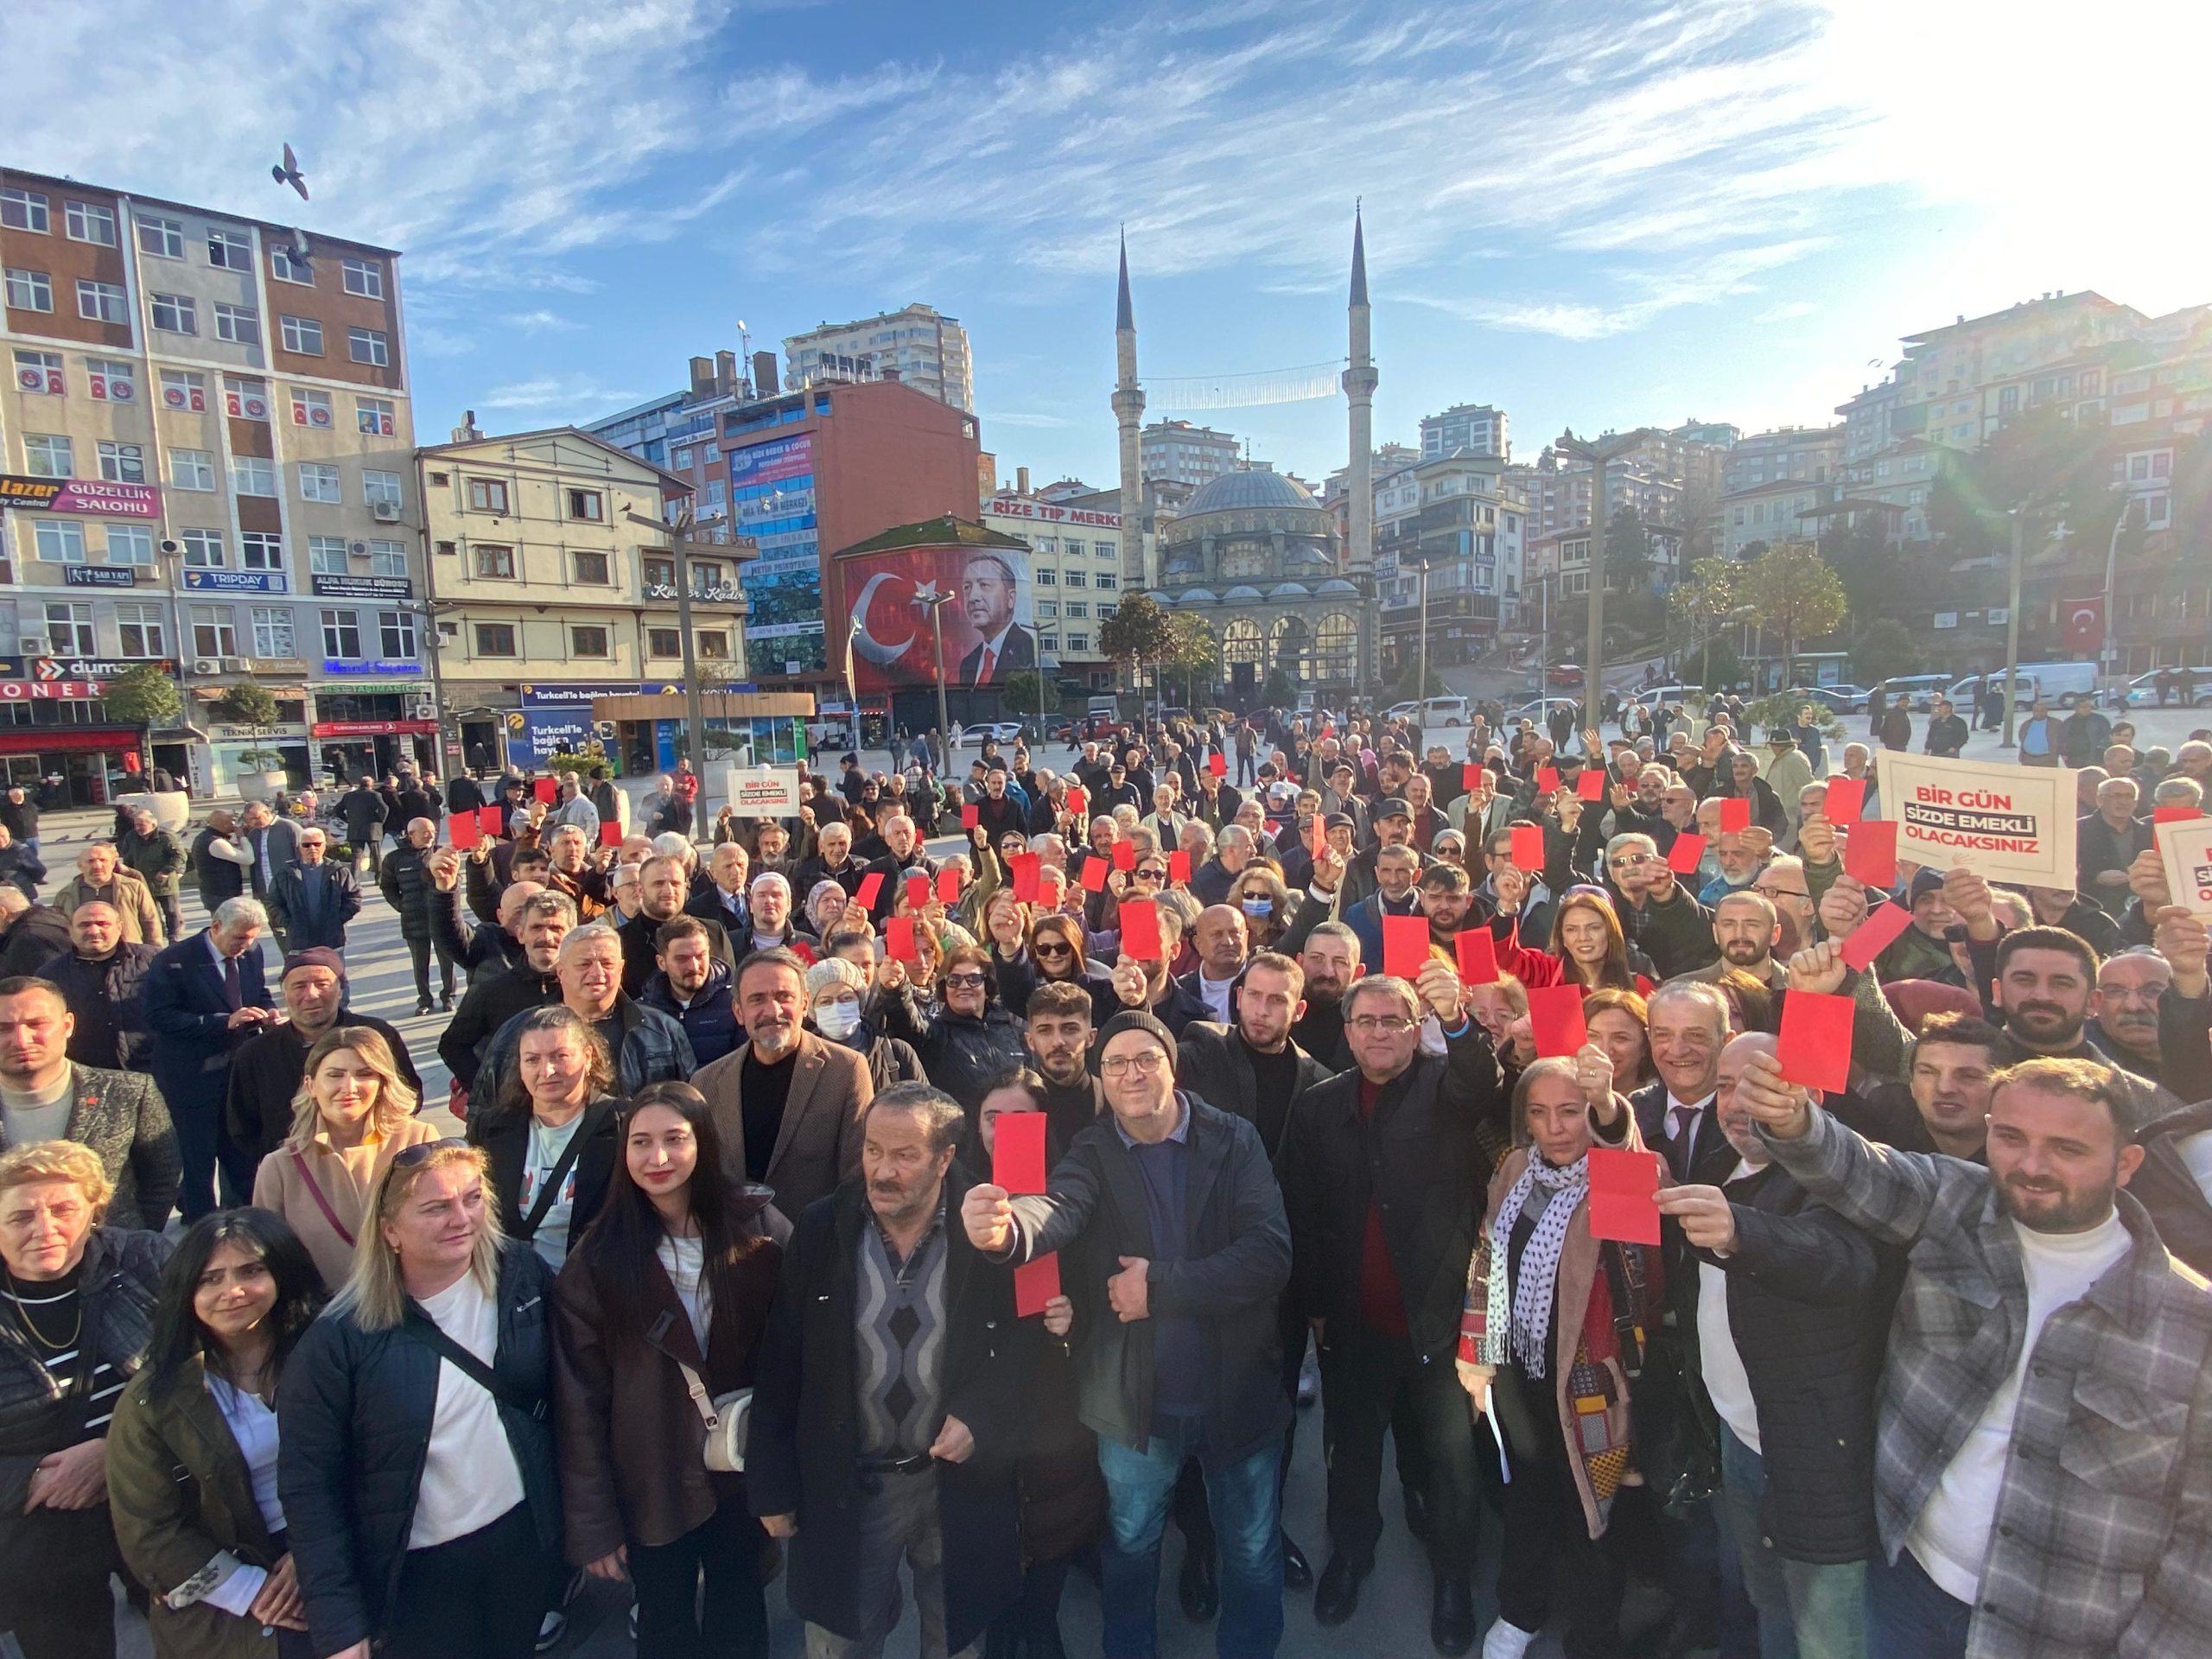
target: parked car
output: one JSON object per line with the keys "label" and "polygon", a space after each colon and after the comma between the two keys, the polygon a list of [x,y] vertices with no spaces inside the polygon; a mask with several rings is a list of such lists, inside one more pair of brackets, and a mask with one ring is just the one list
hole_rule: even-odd
{"label": "parked car", "polygon": [[1469,699],[1460,696],[1435,696],[1421,701],[1410,700],[1394,704],[1384,712],[1388,719],[1418,718],[1423,726],[1439,725],[1448,728],[1464,725],[1467,722],[1470,709]]}
{"label": "parked car", "polygon": [[1532,720],[1539,728],[1543,728],[1552,708],[1563,707],[1573,711],[1579,721],[1581,709],[1580,699],[1554,696],[1533,698],[1505,712],[1504,723],[1509,728],[1516,724],[1522,718]]}
{"label": "parked car", "polygon": [[1847,684],[1833,684],[1802,688],[1802,695],[1808,700],[1838,715],[1863,713],[1867,710],[1871,694],[1865,689]]}
{"label": "parked car", "polygon": [[[2143,674],[2125,684],[2120,700],[2122,706],[2133,709],[2164,706],[2212,707],[2212,667],[2200,666],[2186,668],[2171,667]],[[2164,683],[2165,695],[2161,696],[2161,681]]]}
{"label": "parked car", "polygon": [[1663,684],[1635,690],[1627,700],[1641,707],[1648,712],[1662,703],[1679,705],[1685,697],[1701,689],[1676,684]]}
{"label": "parked car", "polygon": [[1562,686],[1578,686],[1583,683],[1584,671],[1580,666],[1573,664],[1561,664],[1552,666],[1546,674],[1547,684]]}
{"label": "parked car", "polygon": [[1923,712],[1928,709],[1934,695],[1948,688],[1952,677],[1942,674],[1920,674],[1889,677],[1879,687],[1890,706],[1895,706],[1902,700],[1909,710]]}
{"label": "parked car", "polygon": [[1009,747],[1020,738],[1023,729],[1022,722],[1018,721],[978,722],[964,728],[961,740],[961,747],[980,747],[987,739],[994,739],[1002,746]]}

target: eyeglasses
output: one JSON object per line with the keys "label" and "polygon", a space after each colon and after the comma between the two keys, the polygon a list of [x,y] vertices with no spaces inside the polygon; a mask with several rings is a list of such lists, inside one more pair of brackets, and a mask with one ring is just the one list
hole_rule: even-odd
{"label": "eyeglasses", "polygon": [[1133,874],[1141,880],[1154,881],[1162,881],[1167,878],[1166,869],[1159,867],[1140,866],[1134,870]]}
{"label": "eyeglasses", "polygon": [[1069,956],[1072,954],[1072,947],[1066,942],[1054,938],[1039,938],[1032,945],[1033,953],[1041,957]]}
{"label": "eyeglasses", "polygon": [[945,976],[944,982],[947,988],[980,988],[985,984],[986,979],[982,972],[952,972]]}
{"label": "eyeglasses", "polygon": [[1114,1057],[1103,1061],[1100,1068],[1103,1076],[1116,1078],[1130,1076],[1147,1077],[1158,1071],[1166,1062],[1166,1054],[1155,1047],[1133,1055]]}
{"label": "eyeglasses", "polygon": [[1638,868],[1660,861],[1656,855],[1643,854],[1617,855],[1607,861],[1610,868]]}
{"label": "eyeglasses", "polygon": [[1348,1028],[1368,1033],[1397,1035],[1414,1029],[1418,1022],[1402,1016],[1385,1016],[1366,1015],[1349,1019],[1344,1023]]}
{"label": "eyeglasses", "polygon": [[445,1138],[429,1142],[418,1143],[396,1154],[391,1161],[393,1168],[410,1168],[416,1166],[449,1151],[467,1149],[467,1141],[459,1138]]}

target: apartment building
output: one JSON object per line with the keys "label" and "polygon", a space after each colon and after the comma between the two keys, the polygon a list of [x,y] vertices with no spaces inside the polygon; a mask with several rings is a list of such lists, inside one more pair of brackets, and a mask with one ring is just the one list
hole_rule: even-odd
{"label": "apartment building", "polygon": [[[900,309],[849,322],[822,326],[784,339],[785,368],[783,391],[796,391],[820,384],[881,379],[901,381],[950,406],[972,413],[974,404],[972,355],[968,334],[957,321],[918,302]],[[764,380],[753,389],[756,396],[770,395],[773,384]]]}
{"label": "apartment building", "polygon": [[1434,461],[1459,455],[1510,461],[1510,448],[1506,412],[1492,406],[1462,404],[1423,418],[1420,423],[1421,460]]}
{"label": "apartment building", "polygon": [[1124,583],[1120,512],[1099,507],[1055,504],[1018,493],[1006,493],[984,503],[982,523],[987,530],[1020,540],[1030,550],[1029,568],[1039,649],[1048,659],[1058,658],[1059,678],[1081,682],[1098,691],[1113,688],[1113,668],[1098,645],[1100,626],[1118,607]]}
{"label": "apartment building", "polygon": [[1837,476],[1844,449],[1844,428],[1840,426],[1819,428],[1788,427],[1742,436],[1729,451],[1723,471],[1724,490],[1728,496],[1783,480],[1827,482]]}
{"label": "apartment building", "polygon": [[1245,467],[1243,442],[1232,434],[1178,420],[1162,420],[1146,424],[1139,433],[1141,475],[1147,485],[1173,484],[1192,492],[1221,474]]}
{"label": "apartment building", "polygon": [[[152,759],[207,793],[228,788],[247,751],[276,749],[296,785],[356,764],[438,763],[436,711],[420,625],[420,519],[408,481],[413,442],[397,252],[277,223],[18,170],[0,168],[0,265],[5,271],[4,347],[12,370],[0,398],[0,752],[11,775],[60,772],[76,801],[104,799],[120,756],[138,747],[135,732],[106,721],[99,695],[107,681],[140,662],[163,664],[184,692],[184,719],[151,735]],[[221,694],[249,678],[275,693],[282,719],[271,730],[245,730],[221,719]],[[68,688],[61,696],[11,694],[17,684]]]}

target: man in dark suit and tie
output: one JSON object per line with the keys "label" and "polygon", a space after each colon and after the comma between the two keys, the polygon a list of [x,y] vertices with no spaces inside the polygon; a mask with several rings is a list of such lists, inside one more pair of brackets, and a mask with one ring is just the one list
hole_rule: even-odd
{"label": "man in dark suit and tie", "polygon": [[188,1224],[216,1208],[215,1170],[220,1160],[229,1203],[245,1203],[251,1183],[251,1160],[226,1141],[222,1127],[232,1052],[274,1018],[274,1003],[265,984],[258,941],[269,925],[268,912],[258,900],[238,896],[219,905],[208,928],[162,950],[149,965],[141,991],[147,1027],[154,1038],[150,1067],[175,1122],[182,1167],[181,1205]]}
{"label": "man in dark suit and tie", "polygon": [[1012,671],[1037,668],[1035,637],[1015,621],[1018,581],[1014,567],[1006,555],[981,551],[970,558],[962,575],[961,594],[963,611],[981,638],[981,643],[963,658],[958,677],[961,685],[977,688],[998,685]]}
{"label": "man in dark suit and tie", "polygon": [[311,824],[300,829],[297,842],[299,862],[276,870],[268,893],[269,912],[281,949],[285,954],[315,946],[343,950],[348,922],[360,911],[361,900],[353,868],[327,861],[327,834],[321,826]]}
{"label": "man in dark suit and tie", "polygon": [[1719,1186],[1733,1170],[1738,1155],[1722,1132],[1713,1109],[1720,1054],[1730,1035],[1730,1007],[1717,985],[1677,979],[1656,988],[1649,1002],[1647,1027],[1651,1058],[1661,1079],[1630,1096],[1646,1146],[1662,1152],[1676,1181]]}

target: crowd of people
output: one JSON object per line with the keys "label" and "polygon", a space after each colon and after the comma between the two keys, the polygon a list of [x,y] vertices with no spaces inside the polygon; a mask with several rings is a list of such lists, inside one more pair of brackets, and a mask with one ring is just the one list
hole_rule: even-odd
{"label": "crowd of people", "polygon": [[[113,1654],[111,1573],[148,1611],[161,1654],[514,1659],[557,1640],[576,1583],[626,1581],[641,1656],[764,1656],[776,1575],[815,1659],[875,1659],[912,1597],[924,1655],[1058,1659],[1069,1573],[1096,1577],[1109,1659],[1154,1654],[1167,1522],[1180,1535],[1175,1599],[1231,1659],[1275,1652],[1293,1594],[1324,1629],[1351,1624],[1385,1530],[1402,1523],[1427,1556],[1435,1649],[1515,1659],[1549,1625],[1572,1659],[1716,1649],[1729,1659],[2183,1655],[2212,1642],[2212,994],[2204,922],[2168,892],[2147,810],[2202,810],[2212,746],[2202,733],[2158,764],[2110,732],[2084,791],[2076,885],[2012,889],[1963,868],[1901,869],[1887,891],[1845,868],[1853,823],[1882,812],[1867,745],[1827,746],[1815,710],[1760,736],[1722,709],[1615,738],[1475,718],[1460,754],[1377,716],[1120,728],[1052,766],[985,741],[967,771],[811,775],[793,817],[694,819],[697,787],[671,778],[633,834],[623,792],[584,776],[362,779],[322,811],[215,808],[188,842],[131,811],[44,903],[0,883],[0,1619],[31,1659]],[[435,1103],[401,1031],[350,1006],[346,941],[372,882],[395,912],[449,1083]],[[1792,996],[1850,998],[1847,1085],[1819,1092],[1786,1079],[1779,1039]],[[1283,1520],[1300,1410],[1319,1402],[1327,1536],[1318,1571]],[[1497,1617],[1478,1620],[1484,1538],[1496,1534]],[[1864,798],[1840,824],[1825,809],[1845,777]],[[1403,1515],[1382,1505],[1387,1437]],[[182,932],[188,882],[209,920]]]}

